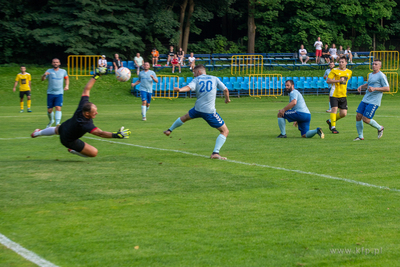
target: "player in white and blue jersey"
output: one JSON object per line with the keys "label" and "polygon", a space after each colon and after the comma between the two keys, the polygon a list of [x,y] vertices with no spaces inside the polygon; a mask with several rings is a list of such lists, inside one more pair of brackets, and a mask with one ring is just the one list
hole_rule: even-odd
{"label": "player in white and blue jersey", "polygon": [[143,66],[144,70],[139,73],[139,79],[137,82],[133,83],[132,84],[133,87],[139,84],[140,84],[140,93],[142,101],[141,112],[143,121],[146,121],[146,114],[149,109],[153,91],[153,81],[157,83],[158,83],[158,79],[154,71],[150,70],[150,64],[149,62],[145,62]]}
{"label": "player in white and blue jersey", "polygon": [[378,130],[378,140],[383,136],[384,127],[378,124],[373,118],[376,111],[380,107],[383,93],[390,91],[390,87],[386,75],[380,71],[381,66],[382,62],[378,59],[374,59],[372,66],[373,72],[369,76],[367,83],[357,88],[358,92],[361,92],[362,89],[367,89],[365,95],[362,100],[357,109],[356,122],[356,126],[358,134],[358,137],[353,140],[356,141],[364,140],[363,133],[363,121]]}
{"label": "player in white and blue jersey", "polygon": [[194,107],[185,115],[177,119],[168,130],[164,131],[165,135],[169,136],[174,129],[183,125],[186,121],[200,117],[204,119],[210,126],[220,131],[220,135],[217,137],[215,146],[210,159],[219,159],[226,160],[226,158],[220,156],[219,151],[225,142],[228,135],[229,131],[224,121],[216,111],[215,106],[215,102],[217,90],[218,89],[223,91],[225,98],[225,103],[230,103],[229,92],[225,85],[215,76],[207,75],[204,65],[197,65],[193,70],[195,78],[186,86],[182,88],[174,88],[174,91],[181,92],[195,91],[196,93],[197,100]]}
{"label": "player in white and blue jersey", "polygon": [[286,123],[285,119],[290,122],[294,122],[297,126],[300,132],[302,137],[307,138],[311,138],[317,134],[323,139],[325,135],[319,127],[313,130],[309,130],[311,118],[311,115],[309,110],[302,95],[298,90],[294,89],[294,82],[291,80],[287,80],[285,84],[285,89],[289,94],[289,104],[282,109],[278,113],[278,123],[281,133],[277,138],[287,138],[285,127]]}
{"label": "player in white and blue jersey", "polygon": [[[66,70],[58,68],[61,64],[59,58],[54,58],[52,61],[53,68],[46,71],[42,76],[42,81],[48,79],[47,101],[48,115],[50,121],[46,128],[50,127],[54,122],[54,117],[53,108],[55,107],[56,110],[55,115],[55,119],[56,125],[60,124],[61,119],[62,115],[61,109],[63,102],[63,98],[64,90],[69,90],[69,78]],[[65,88],[63,85],[65,79]]]}
{"label": "player in white and blue jersey", "polygon": [[[331,71],[331,70],[335,68],[335,64],[333,61],[329,63],[329,69],[326,70],[323,77],[326,81],[328,77]],[[332,97],[334,90],[334,89],[330,83],[329,85],[330,91],[329,96]],[[331,105],[329,100],[329,109],[325,111],[328,113],[331,113]]]}

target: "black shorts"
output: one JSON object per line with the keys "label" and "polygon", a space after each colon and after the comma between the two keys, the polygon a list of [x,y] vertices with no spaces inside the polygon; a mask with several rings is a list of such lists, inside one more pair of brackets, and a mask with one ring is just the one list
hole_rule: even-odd
{"label": "black shorts", "polygon": [[328,55],[322,55],[322,58],[326,59],[331,57]]}
{"label": "black shorts", "polygon": [[331,107],[338,107],[339,109],[343,109],[347,110],[348,108],[347,103],[347,99],[346,97],[338,98],[334,97],[330,97],[330,101]]}
{"label": "black shorts", "polygon": [[21,99],[22,97],[23,99],[24,95],[29,96],[31,95],[31,91],[30,90],[28,91],[21,91],[19,92],[20,94],[19,93]]}
{"label": "black shorts", "polygon": [[85,145],[85,142],[81,141],[83,140],[78,139],[71,141],[66,137],[67,133],[65,133],[65,130],[64,132],[61,124],[58,130],[60,136],[60,140],[62,144],[66,147],[70,149],[72,149],[78,152],[81,152],[83,149]]}

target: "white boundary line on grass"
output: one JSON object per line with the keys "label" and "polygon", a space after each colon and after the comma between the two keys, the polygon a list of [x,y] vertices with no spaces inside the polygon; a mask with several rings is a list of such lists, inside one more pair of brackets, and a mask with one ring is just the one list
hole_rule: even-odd
{"label": "white boundary line on grass", "polygon": [[[344,178],[337,177],[329,175],[321,174],[317,173],[285,168],[266,165],[253,163],[249,163],[233,160],[226,159],[225,162],[229,162],[243,165],[254,166],[278,170],[303,174],[322,177],[324,178],[342,181],[369,187],[388,190],[393,191],[400,192],[400,189],[390,188],[385,186],[381,186]],[[83,137],[86,138],[91,139],[99,141],[136,147],[157,150],[162,151],[166,151],[180,153],[205,158],[209,158],[209,156],[194,153],[178,150],[167,149],[145,146],[132,144],[130,143],[125,143],[116,141],[112,141],[90,137]]]}
{"label": "white boundary line on grass", "polygon": [[5,236],[0,233],[0,243],[12,250],[29,261],[41,267],[58,267],[58,266],[42,258],[33,252],[26,249],[17,243],[14,242]]}

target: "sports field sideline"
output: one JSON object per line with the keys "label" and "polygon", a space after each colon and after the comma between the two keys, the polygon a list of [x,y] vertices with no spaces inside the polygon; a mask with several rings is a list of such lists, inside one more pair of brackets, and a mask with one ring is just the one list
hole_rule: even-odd
{"label": "sports field sideline", "polygon": [[[322,127],[326,134],[325,138],[302,139],[297,129],[287,124],[288,139],[276,139],[279,132],[276,114],[288,101],[288,97],[268,98],[232,98],[231,104],[224,104],[222,98],[217,99],[216,108],[231,132],[221,152],[229,161],[213,161],[208,158],[218,133],[201,120],[190,121],[167,137],[162,134],[174,120],[193,107],[195,99],[154,100],[148,113],[148,121],[142,122],[140,114],[140,99],[129,95],[129,85],[116,82],[111,75],[101,77],[92,90],[91,99],[98,107],[99,114],[93,122],[103,130],[114,131],[123,126],[132,130],[131,138],[126,140],[102,139],[87,134],[83,140],[99,148],[99,155],[92,159],[84,159],[68,153],[56,137],[30,139],[29,135],[35,128],[46,127],[45,84],[34,80],[32,96],[32,113],[19,113],[18,96],[11,91],[16,72],[11,68],[1,68],[0,111],[0,169],[0,233],[55,266],[396,266],[399,255],[399,202],[398,137],[400,117],[397,113],[399,96],[385,95],[375,119],[386,128],[384,136],[378,140],[376,130],[366,124],[364,129],[365,141],[352,142],[357,135],[355,124],[355,109],[363,96],[349,95],[349,115],[338,122],[339,135],[330,134],[326,122],[327,96],[304,96],[312,115],[311,128]],[[70,91],[66,93],[62,120],[68,119],[74,111],[87,78],[71,79]],[[0,266],[35,266],[32,262],[3,246],[0,246]],[[31,74],[38,76],[42,70],[37,68]]]}

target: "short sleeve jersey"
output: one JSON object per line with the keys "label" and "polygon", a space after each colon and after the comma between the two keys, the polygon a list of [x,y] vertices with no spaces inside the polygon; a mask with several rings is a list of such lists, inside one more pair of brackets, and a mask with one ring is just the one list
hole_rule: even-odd
{"label": "short sleeve jersey", "polygon": [[175,52],[173,51],[169,51],[168,54],[171,58],[172,57],[175,55]]}
{"label": "short sleeve jersey", "polygon": [[304,55],[307,55],[307,50],[305,49],[299,49],[299,56],[303,56],[302,53],[306,52],[305,53]]}
{"label": "short sleeve jersey", "polygon": [[115,59],[114,57],[113,62],[114,63],[115,63],[118,69],[119,68],[121,67],[121,60],[119,59]]}
{"label": "short sleeve jersey", "polygon": [[92,119],[85,118],[82,112],[82,108],[85,103],[89,102],[89,96],[82,96],[79,104],[77,109],[74,114],[73,117],[64,122],[62,125],[63,136],[65,136],[66,141],[70,141],[71,142],[76,140],[83,136],[84,134],[89,132],[90,133],[94,131],[94,130],[98,128],[94,126],[93,121]]}
{"label": "short sleeve jersey", "polygon": [[[322,53],[328,53],[329,51],[329,49],[327,49],[323,48],[322,51]],[[326,54],[325,56],[327,56]]]}
{"label": "short sleeve jersey", "polygon": [[331,56],[336,56],[337,52],[337,49],[335,48],[331,48],[330,47],[329,52]]}
{"label": "short sleeve jersey", "polygon": [[324,78],[326,76],[330,76],[329,75],[331,71],[330,67],[329,69],[326,70],[324,74]]}
{"label": "short sleeve jersey", "polygon": [[195,61],[195,57],[190,57],[188,58],[189,62],[191,62]]}
{"label": "short sleeve jersey", "polygon": [[295,89],[289,94],[289,102],[290,102],[295,99],[297,100],[297,102],[295,106],[291,109],[298,112],[310,114],[310,112],[307,106],[303,97],[299,91]]}
{"label": "short sleeve jersey", "polygon": [[159,53],[156,49],[155,51],[152,51],[151,53],[153,57],[159,57]]}
{"label": "short sleeve jersey", "polygon": [[340,56],[344,54],[346,52],[343,50],[338,50],[337,52],[338,56]]}
{"label": "short sleeve jersey", "polygon": [[[386,75],[380,71],[379,72],[375,74],[371,73],[370,74],[367,82],[369,87],[388,87],[389,85]],[[378,91],[370,92],[367,90],[365,95],[362,101],[368,104],[371,104],[379,106],[381,105],[381,101],[383,93],[383,92]]]}
{"label": "short sleeve jersey", "polygon": [[31,75],[29,73],[25,73],[25,74],[20,73],[18,74],[17,75],[15,81],[19,82],[19,90],[22,91],[30,91],[29,81],[31,81]]}
{"label": "short sleeve jersey", "polygon": [[64,90],[63,86],[64,82],[64,79],[68,77],[67,72],[66,70],[62,69],[58,69],[58,72],[53,69],[48,69],[47,72],[51,73],[45,77],[49,80],[47,94],[53,94],[55,95],[64,94]]}
{"label": "short sleeve jersey", "polygon": [[153,79],[149,76],[153,75],[154,78],[157,79],[157,77],[154,71],[151,70],[145,71],[144,70],[139,73],[140,89],[141,91],[145,91],[149,93],[152,93],[153,91]]}
{"label": "short sleeve jersey", "polygon": [[347,85],[352,76],[352,71],[348,69],[344,70],[340,70],[339,68],[335,68],[329,73],[328,78],[335,80],[339,80],[341,77],[345,77],[347,83],[343,84],[337,83],[332,84],[332,87],[331,87],[334,91],[332,95],[333,97],[338,98],[346,97],[347,95]]}
{"label": "short sleeve jersey", "polygon": [[135,57],[134,60],[137,65],[138,63],[138,66],[142,66],[143,64],[143,58],[141,57]]}
{"label": "short sleeve jersey", "polygon": [[345,50],[344,54],[347,55],[345,54],[350,54],[351,52],[351,50]]}
{"label": "short sleeve jersey", "polygon": [[314,45],[316,48],[316,50],[321,50],[322,48],[323,43],[320,41],[316,41]]}
{"label": "short sleeve jersey", "polygon": [[196,111],[205,113],[212,114],[216,112],[215,105],[215,101],[216,97],[217,89],[224,90],[226,87],[217,77],[203,74],[197,77],[191,81],[188,85],[191,90],[196,92],[197,100],[195,104],[195,109]]}
{"label": "short sleeve jersey", "polygon": [[107,60],[105,59],[101,59],[101,57],[98,61],[98,65],[101,66],[105,66],[106,68],[107,64]]}

